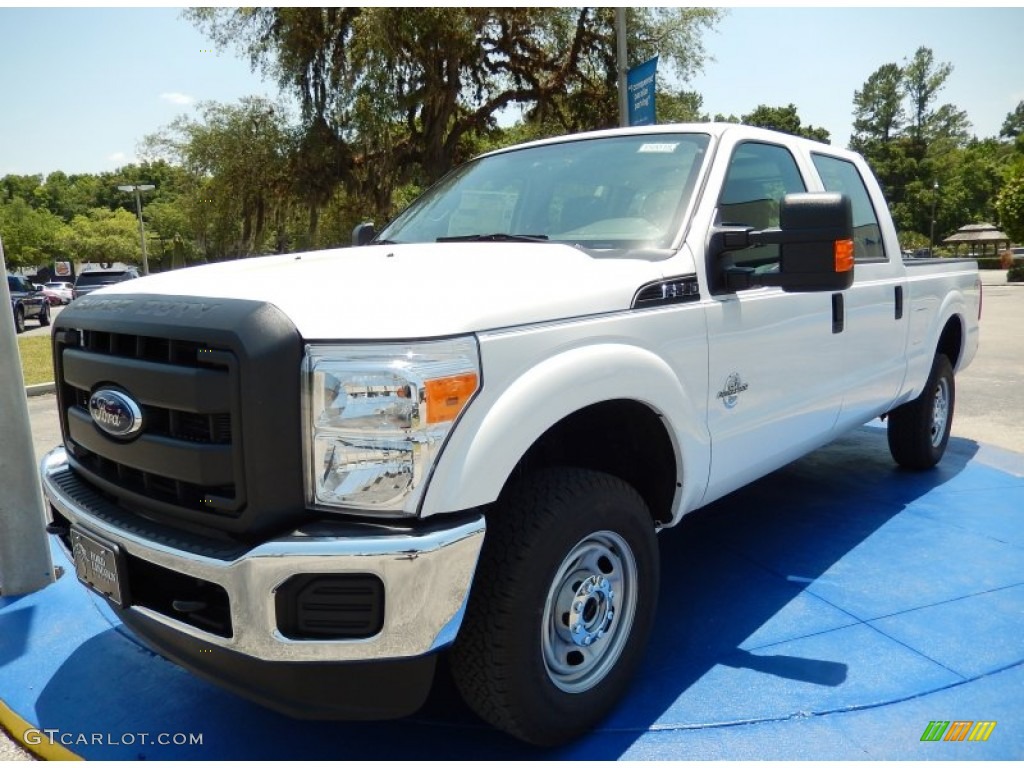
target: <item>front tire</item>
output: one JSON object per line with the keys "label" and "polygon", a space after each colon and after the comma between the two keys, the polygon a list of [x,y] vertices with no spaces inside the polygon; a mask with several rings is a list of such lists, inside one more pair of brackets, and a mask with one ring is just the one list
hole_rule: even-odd
{"label": "front tire", "polygon": [[49,326],[51,322],[49,301],[41,306],[39,317],[39,323],[40,327],[44,327]]}
{"label": "front tire", "polygon": [[897,408],[889,414],[887,433],[890,451],[894,459],[900,466],[915,470],[924,470],[935,466],[944,454],[950,436],[955,404],[955,379],[951,363],[944,354],[937,354],[924,389],[918,398]]}
{"label": "front tire", "polygon": [[555,469],[534,474],[502,496],[488,516],[488,528],[463,627],[452,651],[452,673],[463,698],[485,721],[525,741],[542,746],[560,745],[590,730],[607,715],[626,690],[642,658],[653,622],[658,593],[659,561],[653,521],[643,500],[632,487],[614,476],[584,469]]}
{"label": "front tire", "polygon": [[14,320],[15,330],[18,335],[24,332],[26,328],[25,321],[25,316],[23,307],[20,306],[15,309],[14,316]]}

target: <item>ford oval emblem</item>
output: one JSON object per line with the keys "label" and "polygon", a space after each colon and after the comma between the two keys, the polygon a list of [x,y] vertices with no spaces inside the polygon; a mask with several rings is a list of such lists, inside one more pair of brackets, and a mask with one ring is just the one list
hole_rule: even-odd
{"label": "ford oval emblem", "polygon": [[141,408],[133,399],[123,392],[111,389],[99,389],[92,394],[89,401],[89,413],[96,426],[104,432],[114,437],[125,439],[133,438],[141,432],[143,425],[143,416]]}

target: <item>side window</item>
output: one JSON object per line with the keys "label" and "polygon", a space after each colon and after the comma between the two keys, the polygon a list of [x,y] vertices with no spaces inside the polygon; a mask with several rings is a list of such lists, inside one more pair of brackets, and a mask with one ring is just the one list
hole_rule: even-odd
{"label": "side window", "polygon": [[[717,224],[746,226],[762,229],[779,226],[780,203],[786,194],[807,191],[793,156],[782,146],[747,141],[737,146],[730,161],[718,207]],[[733,265],[757,268],[761,272],[775,271],[778,267],[779,249],[778,245],[763,245],[732,252],[727,256]]]}
{"label": "side window", "polygon": [[868,262],[887,261],[877,217],[863,180],[854,164],[849,161],[817,154],[812,154],[813,161],[827,191],[844,193],[851,199],[854,231],[854,256],[857,263]]}

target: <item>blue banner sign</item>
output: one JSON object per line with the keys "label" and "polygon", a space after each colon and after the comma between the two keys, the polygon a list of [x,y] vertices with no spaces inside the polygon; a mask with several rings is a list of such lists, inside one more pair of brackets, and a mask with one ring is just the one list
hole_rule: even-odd
{"label": "blue banner sign", "polygon": [[628,121],[630,126],[655,125],[655,92],[656,72],[658,57],[656,56],[629,70],[627,74],[628,106]]}

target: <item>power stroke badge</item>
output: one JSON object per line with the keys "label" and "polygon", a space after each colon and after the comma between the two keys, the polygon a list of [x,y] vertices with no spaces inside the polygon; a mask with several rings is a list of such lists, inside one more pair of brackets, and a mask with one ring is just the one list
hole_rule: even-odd
{"label": "power stroke badge", "polygon": [[739,374],[735,372],[729,375],[722,390],[717,393],[717,397],[723,401],[724,406],[728,409],[732,409],[737,403],[739,399],[739,395],[747,390],[749,385],[742,380]]}

